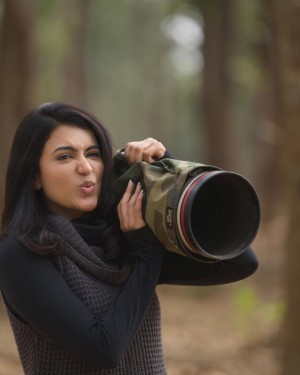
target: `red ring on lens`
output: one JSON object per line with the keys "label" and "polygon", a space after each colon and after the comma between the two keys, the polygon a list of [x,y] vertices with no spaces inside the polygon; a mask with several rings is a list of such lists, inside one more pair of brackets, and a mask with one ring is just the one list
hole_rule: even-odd
{"label": "red ring on lens", "polygon": [[191,185],[188,189],[184,196],[182,204],[180,210],[180,223],[183,235],[184,235],[185,240],[188,244],[193,252],[198,253],[199,253],[199,251],[189,240],[185,225],[184,216],[184,212],[187,201],[191,192],[196,184],[206,176],[210,172],[207,172],[200,175],[199,176]]}

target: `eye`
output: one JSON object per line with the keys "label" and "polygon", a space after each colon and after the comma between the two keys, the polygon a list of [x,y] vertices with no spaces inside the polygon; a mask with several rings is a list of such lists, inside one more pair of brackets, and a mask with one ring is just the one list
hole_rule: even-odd
{"label": "eye", "polygon": [[91,151],[93,152],[89,152],[87,155],[87,157],[96,158],[101,158],[100,152],[98,151]]}
{"label": "eye", "polygon": [[72,155],[70,154],[64,154],[60,155],[56,158],[59,160],[67,160],[72,158]]}

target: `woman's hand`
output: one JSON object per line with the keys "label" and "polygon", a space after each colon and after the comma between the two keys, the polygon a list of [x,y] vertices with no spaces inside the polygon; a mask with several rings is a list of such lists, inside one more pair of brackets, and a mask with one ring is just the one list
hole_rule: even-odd
{"label": "woman's hand", "polygon": [[152,138],[148,138],[141,141],[134,142],[130,142],[125,145],[125,149],[124,151],[125,157],[128,163],[133,164],[139,161],[145,161],[151,163],[158,159],[162,158],[165,153],[166,149],[162,144],[156,140]]}
{"label": "woman's hand", "polygon": [[142,215],[142,202],[144,193],[139,182],[134,190],[134,183],[130,180],[123,196],[118,205],[117,210],[120,222],[121,231],[126,232],[136,230],[141,228],[146,225]]}

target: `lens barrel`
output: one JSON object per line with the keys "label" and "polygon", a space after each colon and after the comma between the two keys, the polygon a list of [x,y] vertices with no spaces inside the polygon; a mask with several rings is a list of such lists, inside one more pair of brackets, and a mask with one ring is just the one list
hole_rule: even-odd
{"label": "lens barrel", "polygon": [[200,260],[213,261],[228,259],[235,257],[242,253],[252,242],[258,230],[260,219],[260,211],[259,200],[255,191],[251,184],[242,176],[234,172],[218,171],[210,171],[201,174],[190,179],[185,185],[180,195],[177,207],[177,235],[183,251],[187,256]]}

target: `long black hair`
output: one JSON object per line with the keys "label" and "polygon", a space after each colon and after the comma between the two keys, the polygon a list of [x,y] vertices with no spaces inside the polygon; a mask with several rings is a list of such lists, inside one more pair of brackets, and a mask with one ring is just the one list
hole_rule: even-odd
{"label": "long black hair", "polygon": [[46,103],[28,113],[22,121],[17,129],[12,146],[7,170],[5,192],[5,203],[2,218],[2,232],[12,236],[20,241],[31,250],[40,253],[50,253],[59,248],[55,235],[47,226],[47,218],[48,212],[44,197],[40,191],[33,188],[33,182],[39,171],[39,163],[45,144],[50,137],[54,129],[64,124],[73,125],[82,128],[92,130],[98,143],[104,168],[101,191],[97,206],[93,213],[104,218],[110,211],[113,200],[111,187],[112,145],[109,133],[96,117],[81,109],[72,105],[63,103]]}

